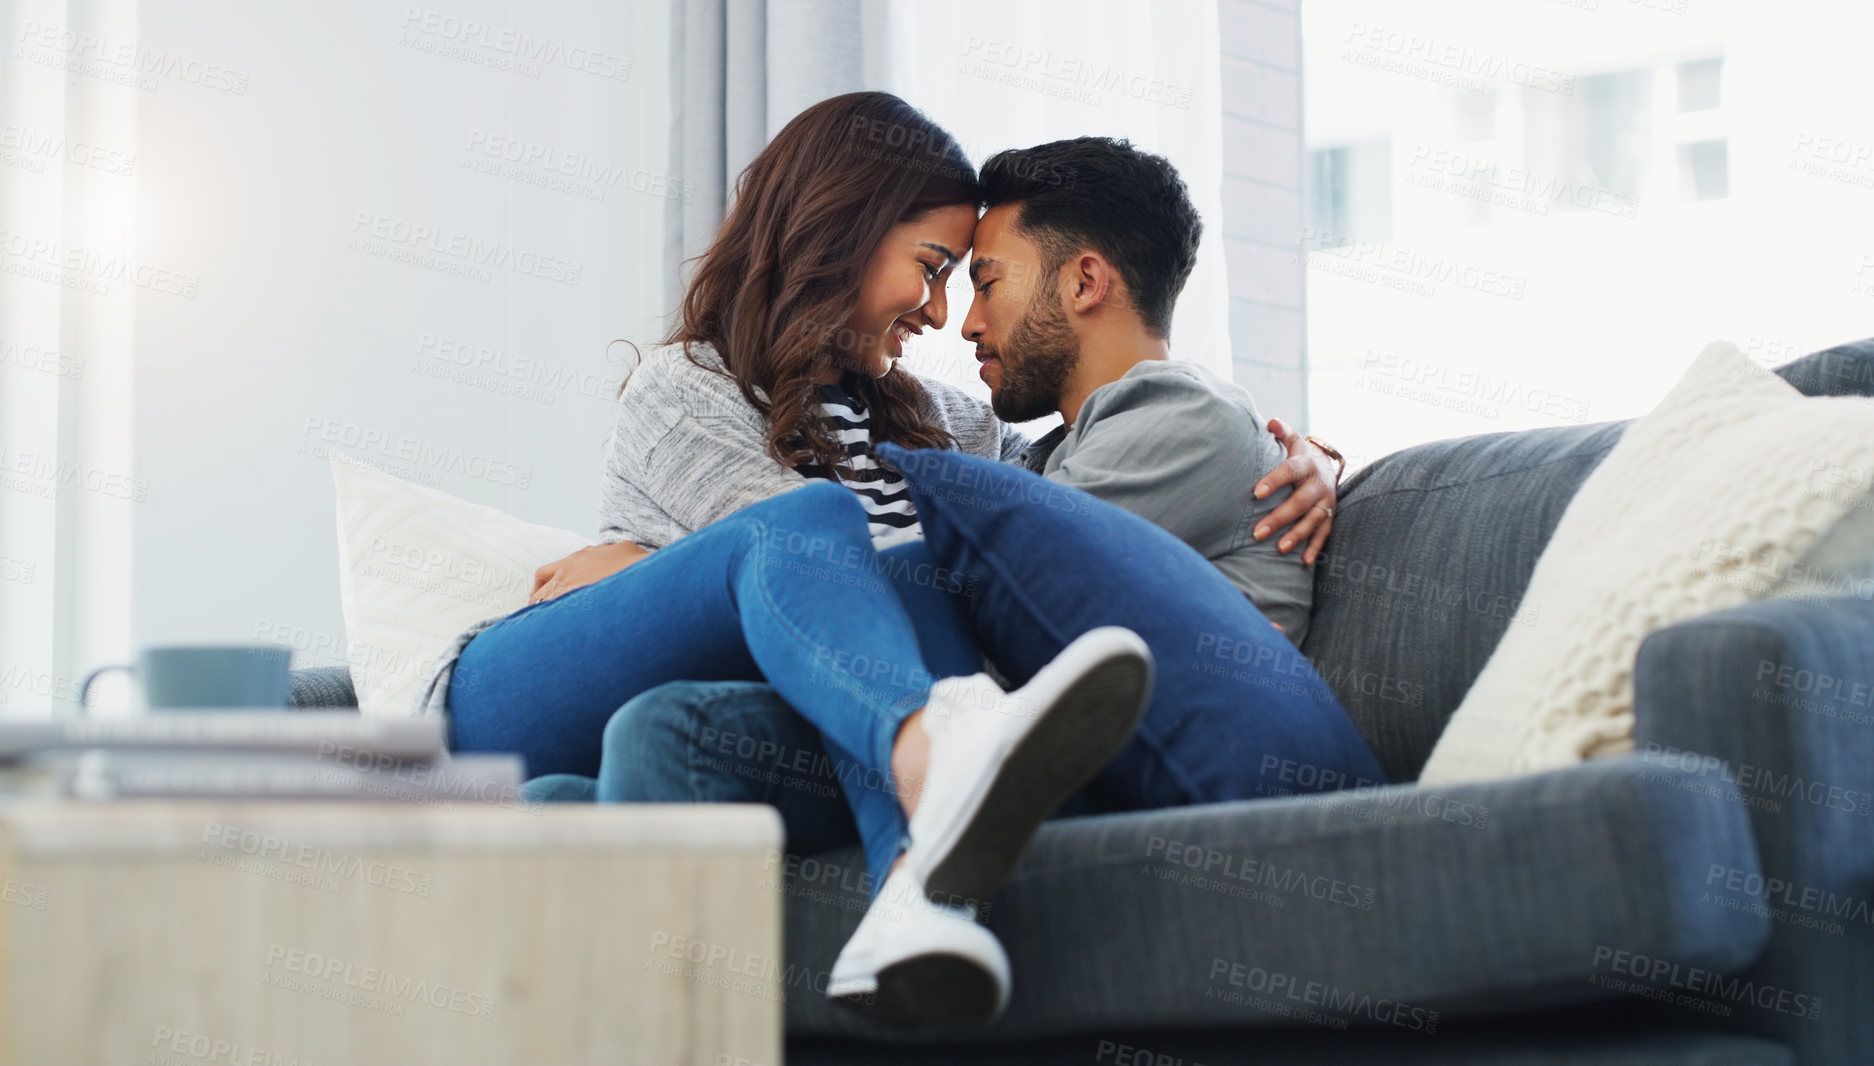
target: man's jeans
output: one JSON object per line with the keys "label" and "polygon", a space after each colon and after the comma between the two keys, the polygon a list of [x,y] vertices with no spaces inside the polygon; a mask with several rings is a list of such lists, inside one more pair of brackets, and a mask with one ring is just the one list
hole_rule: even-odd
{"label": "man's jeans", "polygon": [[[750,682],[672,682],[632,699],[615,714],[605,729],[603,759],[598,779],[561,773],[528,781],[521,797],[532,802],[707,803],[762,803],[776,807],[783,821],[789,855],[808,856],[862,842],[843,789],[891,790],[891,781],[877,779],[870,771],[829,754],[819,731],[766,684]],[[868,890],[876,893],[889,866],[873,862],[868,851]],[[1056,812],[1056,817],[1092,812],[1084,797],[1076,796]],[[857,872],[824,871],[849,884]]]}
{"label": "man's jeans", "polygon": [[841,790],[849,783],[868,789],[891,791],[889,780],[867,780],[874,772],[829,755],[818,730],[783,700],[770,685],[758,682],[673,682],[634,698],[615,714],[604,731],[604,752],[598,779],[561,773],[528,781],[522,795],[532,801],[589,801],[627,803],[762,803],[777,807],[785,823],[788,851],[804,855],[859,843],[858,828]]}

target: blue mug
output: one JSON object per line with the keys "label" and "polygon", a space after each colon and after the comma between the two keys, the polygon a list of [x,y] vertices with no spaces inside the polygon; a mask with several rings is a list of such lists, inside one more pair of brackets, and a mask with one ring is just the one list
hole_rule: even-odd
{"label": "blue mug", "polygon": [[140,679],[148,709],[283,708],[287,706],[291,648],[273,644],[158,646],[144,648],[135,664],[108,664],[88,672],[80,688],[80,706],[88,705],[91,685],[103,673],[115,670],[125,671]]}

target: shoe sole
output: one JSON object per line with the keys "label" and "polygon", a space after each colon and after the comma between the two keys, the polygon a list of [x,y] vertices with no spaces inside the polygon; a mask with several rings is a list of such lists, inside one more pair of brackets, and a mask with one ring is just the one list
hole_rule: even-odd
{"label": "shoe sole", "polygon": [[1049,704],[1036,724],[1019,740],[946,855],[924,873],[927,895],[935,901],[986,900],[1005,885],[1022,853],[1049,814],[1111,761],[1132,737],[1148,703],[1153,670],[1148,650],[1116,649],[1094,663]]}
{"label": "shoe sole", "polygon": [[960,955],[936,953],[911,957],[877,971],[877,991],[862,995],[834,996],[833,1000],[840,1005],[891,1027],[904,1029],[982,1024],[994,1019],[998,1013],[999,992],[994,979],[977,961]]}

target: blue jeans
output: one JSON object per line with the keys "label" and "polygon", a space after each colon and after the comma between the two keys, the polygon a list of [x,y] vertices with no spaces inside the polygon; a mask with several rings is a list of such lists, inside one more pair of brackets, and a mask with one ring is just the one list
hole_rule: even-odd
{"label": "blue jeans", "polygon": [[[788,854],[802,857],[863,843],[853,809],[841,791],[864,771],[829,754],[819,731],[764,682],[672,682],[638,696],[619,708],[605,728],[602,763],[597,779],[573,774],[550,775],[527,781],[521,793],[530,802],[688,803],[761,803],[776,808],[784,824]],[[823,862],[815,876],[823,886],[830,879],[855,888],[856,872]],[[890,866],[868,849],[866,889],[875,894]],[[1071,798],[1055,816],[1088,813],[1084,797]]]}
{"label": "blue jeans", "polygon": [[827,757],[845,768],[838,780],[874,871],[886,869],[901,849],[906,822],[891,772],[890,752],[903,720],[926,703],[934,679],[978,671],[981,659],[960,601],[961,582],[931,566],[923,545],[915,542],[877,554],[857,495],[833,482],[818,482],[745,508],[592,585],[517,610],[470,641],[454,668],[447,698],[454,752],[519,752],[533,774],[596,774],[603,734],[615,712],[630,699],[669,681],[765,681],[818,731]]}
{"label": "blue jeans", "polygon": [[672,682],[635,697],[616,712],[604,730],[602,763],[597,779],[565,773],[533,779],[522,788],[527,800],[627,803],[760,803],[775,807],[783,819],[789,852],[805,855],[861,843],[853,810],[842,794],[845,783],[861,770],[829,755],[818,729],[793,709],[770,685],[758,682]]}

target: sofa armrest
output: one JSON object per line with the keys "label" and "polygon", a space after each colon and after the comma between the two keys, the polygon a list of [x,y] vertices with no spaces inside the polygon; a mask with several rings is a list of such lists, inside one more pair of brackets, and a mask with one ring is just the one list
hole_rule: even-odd
{"label": "sofa armrest", "polygon": [[290,671],[287,706],[291,709],[310,710],[315,709],[356,710],[358,705],[348,666],[336,666],[298,669]]}
{"label": "sofa armrest", "polygon": [[[1770,944],[1757,964],[1737,976],[1751,983],[1732,1013],[1732,1024],[1779,1037],[1793,1045],[1804,1063],[1846,1062],[1874,1043],[1874,1015],[1864,1004],[1874,986],[1874,603],[1854,596],[1803,600],[1765,599],[1693,619],[1652,633],[1639,648],[1635,670],[1636,750],[1641,759],[1664,771],[1693,771],[1709,784],[1733,787],[1750,820],[1763,876],[1751,879],[1715,862],[1708,872],[1708,890],[1717,905],[1764,914],[1772,919]],[[1799,997],[1814,1010],[1791,1010]]]}
{"label": "sofa armrest", "polygon": [[[1619,757],[1516,779],[1439,787],[1410,785],[1057,820],[1039,832],[1005,891],[987,903],[989,925],[1003,938],[1015,975],[1009,1012],[992,1027],[954,1033],[958,1039],[1021,1039],[1125,1030],[1377,1026],[1410,1039],[1435,1034],[1440,1018],[1484,1017],[1605,1000],[1627,1004],[1622,976],[1645,959],[1671,958],[1706,971],[1736,972],[1757,959],[1770,932],[1762,915],[1707,905],[1699,898],[1711,856],[1748,872],[1757,869],[1748,821],[1728,785],[1704,791],[1682,787],[1698,776]],[[838,873],[865,868],[856,850],[789,864],[786,889],[788,972],[825,974],[866,906],[859,879]],[[789,992],[785,1010],[790,1034],[892,1036],[816,996]]]}

